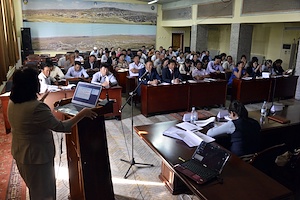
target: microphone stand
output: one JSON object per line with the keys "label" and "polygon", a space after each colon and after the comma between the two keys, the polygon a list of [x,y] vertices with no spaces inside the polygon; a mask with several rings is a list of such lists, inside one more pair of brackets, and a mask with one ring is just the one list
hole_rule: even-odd
{"label": "microphone stand", "polygon": [[130,176],[128,174],[132,166],[137,165],[139,165],[151,167],[155,166],[153,164],[139,163],[135,162],[134,155],[134,151],[133,128],[133,97],[135,96],[138,89],[142,83],[142,79],[138,84],[136,88],[133,91],[129,93],[129,97],[127,98],[125,103],[124,104],[120,109],[119,112],[122,112],[127,103],[131,102],[131,140],[132,144],[131,153],[131,159],[130,161],[122,159],[120,159],[120,160],[129,164],[131,164],[130,165],[125,175],[124,176],[125,180],[126,179]]}

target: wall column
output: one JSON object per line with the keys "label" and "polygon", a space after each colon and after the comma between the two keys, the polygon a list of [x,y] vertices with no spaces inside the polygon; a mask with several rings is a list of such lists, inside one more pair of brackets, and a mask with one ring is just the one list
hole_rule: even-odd
{"label": "wall column", "polygon": [[190,42],[191,51],[198,51],[207,50],[208,32],[208,26],[206,25],[192,25],[191,30],[191,44]]}
{"label": "wall column", "polygon": [[236,62],[240,60],[241,55],[246,55],[248,61],[250,59],[252,40],[253,27],[252,25],[248,25],[237,23],[235,23],[231,25],[230,47],[230,51],[229,55],[231,55]]}
{"label": "wall column", "polygon": [[[300,41],[299,39],[298,45],[298,49],[297,58],[295,70],[295,75],[300,76]],[[300,100],[300,78],[299,76],[296,89],[295,98],[295,99]]]}

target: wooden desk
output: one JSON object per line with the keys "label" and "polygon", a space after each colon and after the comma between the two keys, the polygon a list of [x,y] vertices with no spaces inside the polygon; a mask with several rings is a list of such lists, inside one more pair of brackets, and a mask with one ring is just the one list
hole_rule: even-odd
{"label": "wooden desk", "polygon": [[271,78],[271,89],[269,99],[269,101],[272,101],[273,97],[273,92],[274,94],[274,98],[283,99],[294,98],[296,90],[298,78],[298,76],[290,76],[286,77],[283,77]]}
{"label": "wooden desk", "polygon": [[125,72],[115,72],[115,76],[118,82],[118,83],[122,88],[122,93],[125,93],[126,91],[126,84],[127,78],[126,78],[128,75],[128,71],[123,71]]}
{"label": "wooden desk", "polygon": [[226,99],[227,85],[227,81],[225,80],[217,80],[219,81],[212,82],[208,82],[200,81],[197,83],[190,83],[189,86],[189,101],[188,110],[193,106],[197,107],[201,107],[215,105],[225,105]]}
{"label": "wooden desk", "polygon": [[166,112],[182,110],[190,110],[192,106],[201,107],[205,106],[209,106],[217,104],[221,105],[225,105],[226,97],[227,82],[224,80],[220,80],[216,81],[208,82],[200,81],[196,83],[192,83],[173,85],[161,85],[155,86],[145,85],[141,85],[141,113],[146,116],[152,113]]}
{"label": "wooden desk", "polygon": [[188,103],[189,85],[187,84],[180,84],[176,85],[161,85],[157,86],[145,85],[141,85],[141,113],[146,116],[151,113],[165,112],[169,111],[182,110],[187,110],[188,108]]}
{"label": "wooden desk", "polygon": [[235,79],[233,80],[232,89],[231,100],[238,100],[243,103],[248,103],[266,101],[268,100],[270,91],[270,79],[255,79],[247,80],[239,79]]}
{"label": "wooden desk", "polygon": [[199,185],[185,176],[176,172],[173,168],[174,165],[182,161],[177,158],[181,157],[186,160],[192,157],[195,148],[189,148],[184,142],[168,137],[162,135],[163,131],[170,127],[175,125],[178,121],[173,121],[169,122],[163,122],[150,125],[138,126],[134,127],[137,133],[148,133],[146,134],[140,134],[141,137],[147,144],[162,160],[162,170],[159,176],[166,184],[169,190],[174,194],[183,193],[183,185],[185,185],[196,195],[201,199],[219,199],[217,200],[226,199],[260,200],[271,199],[293,199],[292,192],[255,168],[241,160],[232,154],[221,175],[224,181],[222,185],[215,181],[202,185]]}
{"label": "wooden desk", "polygon": [[[265,122],[261,126],[261,149],[264,149],[273,146],[277,144],[286,143],[289,149],[300,148],[300,136],[299,132],[300,128],[300,105],[293,105],[289,106],[286,106],[282,111],[275,113],[290,120],[290,123],[284,124],[279,123],[272,120],[265,119]],[[260,111],[249,111],[249,117],[253,118],[259,121],[261,116]]]}

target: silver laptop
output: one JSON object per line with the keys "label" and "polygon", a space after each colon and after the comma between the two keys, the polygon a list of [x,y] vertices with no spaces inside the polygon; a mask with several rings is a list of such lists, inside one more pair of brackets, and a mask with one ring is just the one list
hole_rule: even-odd
{"label": "silver laptop", "polygon": [[91,108],[95,107],[97,104],[102,90],[102,86],[100,85],[93,84],[84,82],[79,82],[77,85],[71,101],[71,103],[66,104],[62,106],[55,107],[54,109],[65,114],[67,114],[73,116],[77,114],[79,112],[84,108],[86,107]]}

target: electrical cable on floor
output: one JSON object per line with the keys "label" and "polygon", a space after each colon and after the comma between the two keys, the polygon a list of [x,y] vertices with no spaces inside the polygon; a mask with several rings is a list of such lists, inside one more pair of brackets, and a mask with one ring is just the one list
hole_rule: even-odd
{"label": "electrical cable on floor", "polygon": [[[128,147],[127,140],[126,140],[124,128],[122,119],[121,117],[120,123],[121,121],[121,126],[122,132],[124,139],[127,152],[129,160],[130,160],[130,151]],[[143,195],[140,187],[138,183],[137,183],[136,184],[138,188],[139,193],[142,199],[144,200],[144,196]],[[132,168],[131,171],[132,171],[134,176],[134,180],[137,182],[137,179],[136,175],[133,170]],[[132,104],[131,106],[133,106]],[[132,136],[133,138],[133,135]]]}

